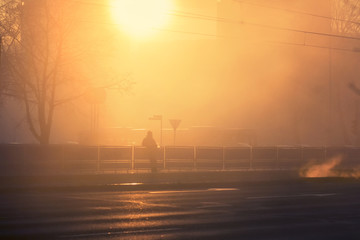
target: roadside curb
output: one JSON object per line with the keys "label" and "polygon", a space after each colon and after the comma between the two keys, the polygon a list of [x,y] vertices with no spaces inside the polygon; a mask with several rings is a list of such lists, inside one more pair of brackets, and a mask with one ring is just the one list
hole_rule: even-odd
{"label": "roadside curb", "polygon": [[49,190],[53,189],[60,190],[112,190],[139,190],[151,187],[164,188],[167,186],[183,187],[191,185],[204,185],[215,184],[219,185],[227,183],[248,183],[299,180],[300,178],[297,171],[281,171],[220,171],[174,172],[162,172],[154,174],[148,173],[134,173],[112,174],[97,174],[75,175],[57,175],[35,176],[0,176],[0,191],[41,190]]}

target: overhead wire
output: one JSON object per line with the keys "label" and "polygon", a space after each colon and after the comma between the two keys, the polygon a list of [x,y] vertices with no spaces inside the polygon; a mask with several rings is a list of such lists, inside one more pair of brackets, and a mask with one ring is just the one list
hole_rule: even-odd
{"label": "overhead wire", "polygon": [[[213,21],[217,22],[221,22],[237,24],[244,25],[249,25],[277,30],[287,31],[301,33],[306,34],[319,35],[327,37],[331,37],[338,38],[354,40],[360,40],[360,37],[344,35],[322,32],[310,31],[292,28],[285,27],[275,26],[264,24],[245,21],[240,21],[232,19],[225,18],[206,15],[194,13],[183,11],[171,11],[166,13],[166,14],[179,17],[191,18],[196,19]],[[109,4],[97,3],[89,1],[75,0],[70,1],[84,4],[88,4],[105,7],[111,7],[114,5]],[[299,13],[319,17],[335,20],[337,20],[333,18],[309,13],[301,12],[296,12]],[[291,10],[285,9],[281,9],[285,11],[289,11]],[[239,2],[244,2],[246,1],[239,0]],[[280,9],[279,7],[275,9]],[[357,24],[360,24],[358,21]]]}
{"label": "overhead wire", "polygon": [[283,27],[269,25],[265,24],[255,23],[244,21],[240,21],[223,18],[212,17],[210,16],[197,14],[195,15],[189,15],[173,14],[169,14],[171,15],[184,17],[195,18],[205,20],[211,20],[219,22],[224,22],[240,24],[258,26],[256,27],[268,28],[277,30],[288,31],[307,34],[318,35],[329,37],[341,38],[355,40],[360,40],[360,37],[341,35],[329,33],[325,33],[312,31],[309,31],[298,29]]}
{"label": "overhead wire", "polygon": [[[259,41],[251,43],[253,44],[268,44],[285,45],[289,45],[307,47],[333,50],[347,52],[358,53],[360,52],[360,48],[355,48],[351,49],[345,48],[332,47],[319,45],[315,45],[306,43],[299,43],[280,41],[274,41],[266,40],[264,41]],[[240,40],[244,40],[243,38],[234,36],[225,36],[216,34],[206,33],[195,32],[191,31],[179,30],[164,28],[152,28],[155,30],[163,32],[177,33],[182,34],[195,35],[209,37],[224,39],[233,40],[239,39]],[[98,24],[111,25],[117,26],[120,24],[113,23],[99,22],[95,22],[84,20],[80,21],[82,22],[94,24]]]}
{"label": "overhead wire", "polygon": [[286,8],[271,6],[258,3],[251,2],[243,0],[232,0],[239,3],[247,4],[245,5],[259,6],[257,7],[272,9],[277,10],[294,13],[298,14],[305,15],[313,17],[321,18],[333,21],[338,21],[350,23],[358,25],[360,25],[360,22],[346,19],[339,18],[335,18],[330,16],[328,16],[312,13],[307,12],[293,9],[289,8]]}
{"label": "overhead wire", "polygon": [[[251,2],[244,0],[232,0],[236,2],[259,7],[264,8],[278,10],[286,12],[289,12],[314,17],[321,18],[329,20],[336,21],[346,22],[358,25],[360,25],[360,22],[347,19],[337,18],[332,17],[304,11],[288,8],[278,7],[257,3]],[[112,7],[115,5],[110,4],[106,4],[97,2],[82,0],[70,0],[70,1],[79,3],[99,6],[106,7]],[[196,16],[203,16],[205,15],[197,14],[190,13],[188,12],[175,11],[173,12],[185,13]],[[206,16],[212,18],[216,18],[218,17]]]}
{"label": "overhead wire", "polygon": [[[248,5],[257,6],[263,8],[278,10],[288,12],[304,15],[331,20],[336,21],[348,22],[349,23],[360,25],[360,22],[346,19],[339,18],[335,18],[330,16],[327,16],[309,12],[299,10],[295,9],[280,7],[272,6],[264,4],[257,3],[244,0],[232,0],[239,3],[242,3]],[[115,5],[101,3],[88,0],[68,0],[70,1],[79,3],[84,4],[100,6],[105,7],[111,7]],[[192,14],[195,15],[200,15],[198,14]]]}
{"label": "overhead wire", "polygon": [[[315,35],[333,38],[336,38],[359,41],[360,37],[351,36],[335,34],[323,32],[310,31],[292,28],[275,26],[265,24],[242,21],[220,17],[206,15],[184,11],[177,11],[173,10],[165,13],[177,17],[190,18],[195,19],[212,21],[219,22],[230,23],[244,25],[248,25],[276,30],[294,32],[298,33]],[[221,36],[217,34],[193,32],[181,30],[158,28],[153,28],[156,30],[177,33],[189,34],[221,38],[237,38],[232,36]],[[339,48],[317,45],[313,45],[304,43],[300,43],[280,42],[279,40],[278,44],[283,44],[299,46],[304,46],[321,48],[332,49],[342,51],[347,51],[354,52],[354,49]],[[288,9],[284,9],[275,7],[271,7],[267,6],[267,8],[272,8],[276,9],[295,13],[299,14],[303,14],[315,17],[319,17],[328,19],[337,20],[333,18],[325,16],[309,13]],[[113,5],[90,1],[84,0],[68,0],[76,3],[96,6],[107,7],[114,7]],[[94,24],[119,25],[115,23],[108,23],[95,21],[91,21],[81,20],[82,22],[86,22]],[[247,1],[239,0],[235,0],[233,1],[242,2],[249,4]],[[251,5],[262,5],[255,3]],[[270,42],[274,43],[277,41],[272,41]]]}

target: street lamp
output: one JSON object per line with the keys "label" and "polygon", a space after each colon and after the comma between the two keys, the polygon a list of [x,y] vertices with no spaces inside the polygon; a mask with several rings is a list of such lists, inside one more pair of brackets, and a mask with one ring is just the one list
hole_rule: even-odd
{"label": "street lamp", "polygon": [[159,120],[160,122],[160,146],[162,146],[162,115],[154,115],[148,119],[151,120]]}

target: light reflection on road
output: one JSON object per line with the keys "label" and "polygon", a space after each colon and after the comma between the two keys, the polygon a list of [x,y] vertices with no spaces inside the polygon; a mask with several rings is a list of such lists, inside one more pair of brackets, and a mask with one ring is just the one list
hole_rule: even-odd
{"label": "light reflection on road", "polygon": [[185,190],[167,191],[153,191],[148,193],[153,194],[163,194],[180,193],[199,193],[215,191],[236,191],[240,189],[234,188],[208,188],[210,189],[200,190]]}
{"label": "light reflection on road", "polygon": [[108,184],[105,186],[134,186],[143,185],[144,183],[133,182],[131,183],[120,183]]}
{"label": "light reflection on road", "polygon": [[[8,216],[4,223],[7,227],[0,236],[9,236],[15,234],[31,235],[35,233],[41,235],[52,235],[67,239],[103,239],[111,237],[125,239],[193,239],[199,237],[203,239],[226,239],[221,236],[242,236],[246,234],[263,237],[268,235],[267,229],[274,229],[280,233],[285,228],[293,228],[300,233],[307,235],[302,239],[307,239],[309,230],[315,231],[319,227],[334,229],[342,234],[347,233],[342,231],[346,220],[346,229],[357,229],[358,221],[358,192],[354,190],[358,184],[351,184],[347,185],[314,183],[310,185],[300,183],[295,187],[286,183],[279,184],[248,186],[244,185],[238,186],[204,188],[182,189],[176,188],[151,191],[152,189],[136,191],[62,192],[49,192],[9,195],[9,201],[2,200],[2,216]],[[17,212],[22,214],[14,215],[6,204],[11,200],[15,203],[9,206],[18,208]],[[327,236],[328,231],[318,231]]]}

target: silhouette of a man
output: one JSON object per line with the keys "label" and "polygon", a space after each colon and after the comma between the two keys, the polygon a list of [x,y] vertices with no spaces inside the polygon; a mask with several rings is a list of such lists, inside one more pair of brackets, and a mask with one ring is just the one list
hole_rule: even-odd
{"label": "silhouette of a man", "polygon": [[147,154],[150,161],[151,167],[151,172],[153,173],[157,172],[156,160],[157,148],[157,144],[153,137],[153,135],[151,131],[148,131],[146,136],[143,140],[142,142],[142,146],[146,147]]}

